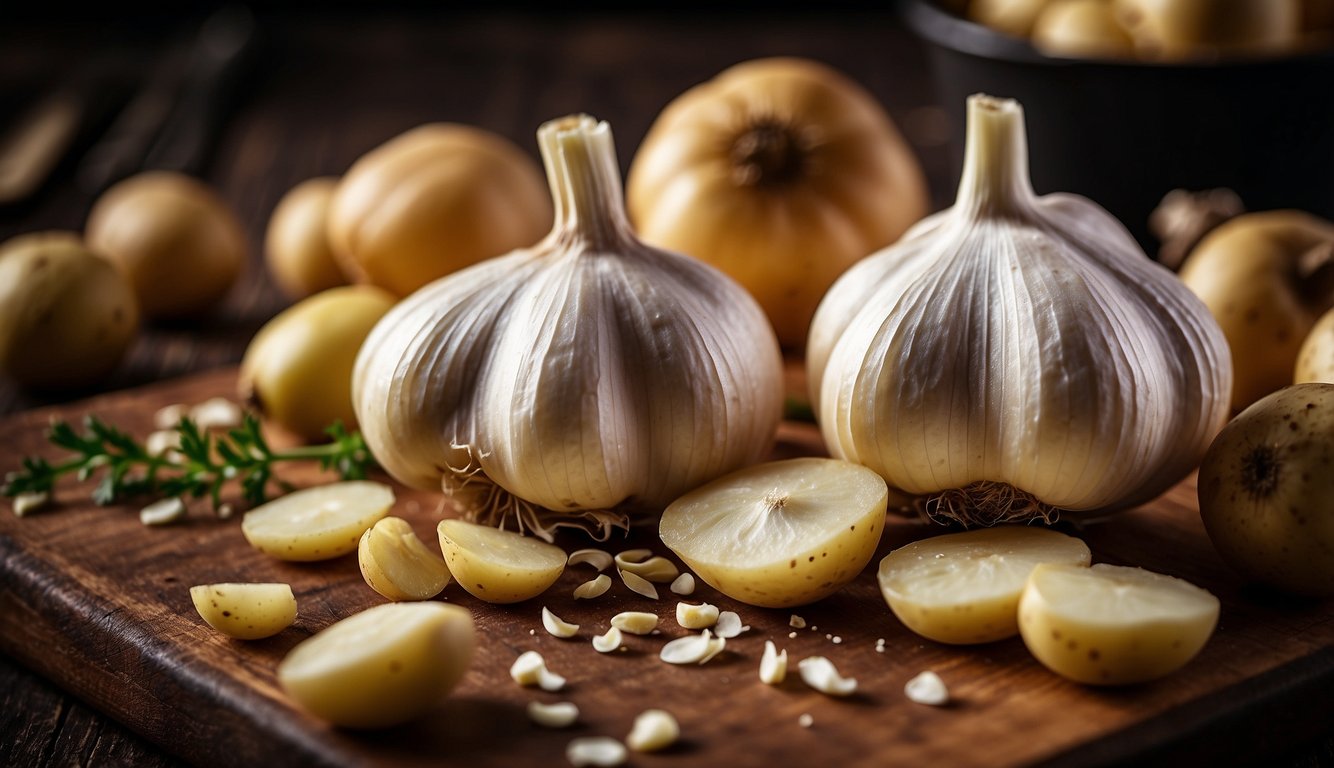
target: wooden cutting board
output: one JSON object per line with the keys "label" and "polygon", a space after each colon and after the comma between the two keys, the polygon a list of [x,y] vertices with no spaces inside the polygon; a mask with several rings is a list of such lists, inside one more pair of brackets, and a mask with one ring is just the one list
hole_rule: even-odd
{"label": "wooden cutting board", "polygon": [[[1192,479],[1143,508],[1076,530],[1092,546],[1095,561],[1136,565],[1188,579],[1215,592],[1224,603],[1218,630],[1200,656],[1182,671],[1153,684],[1107,690],[1068,683],[1035,663],[1019,638],[977,647],[947,647],[912,636],[891,614],[876,589],[874,564],[889,550],[932,532],[913,520],[891,520],[872,566],[838,595],[796,611],[759,609],[736,603],[703,585],[693,598],[738,611],[751,630],[729,642],[725,653],[702,667],[675,667],[656,658],[660,644],[683,633],[674,620],[675,595],[652,602],[617,584],[600,599],[575,603],[570,590],[592,574],[586,567],[570,568],[544,597],[511,607],[483,604],[452,584],[441,598],[472,610],[480,639],[474,663],[456,692],[438,711],[411,725],[374,734],[333,730],[291,705],[275,682],[275,666],[293,645],[340,618],[383,601],[361,581],[354,555],[318,564],[283,564],[248,547],[237,519],[218,520],[202,505],[180,526],[145,528],[132,507],[97,508],[87,501],[89,486],[61,486],[59,506],[23,519],[0,513],[0,648],[171,752],[202,765],[562,765],[565,745],[574,736],[625,736],[636,714],[654,706],[676,715],[684,738],[668,753],[633,756],[634,765],[817,766],[1106,764],[1256,759],[1329,728],[1334,697],[1334,604],[1295,603],[1243,585],[1217,558],[1199,522]],[[25,454],[55,455],[43,438],[51,418],[75,420],[90,412],[143,438],[158,407],[233,393],[234,370],[221,371],[20,415],[0,423],[0,472],[15,469]],[[231,641],[206,627],[191,607],[190,585],[226,581],[286,581],[294,588],[300,611],[296,625],[273,638],[252,642]],[[629,651],[602,656],[588,642],[615,612],[632,609],[658,612],[662,636],[628,639]],[[836,700],[805,687],[794,674],[797,659],[824,654],[860,685],[854,697]],[[557,694],[516,687],[507,674],[512,660],[534,648],[570,683]],[[565,731],[543,730],[527,721],[523,707],[532,700],[576,702],[581,710],[580,725]],[[907,679],[928,668],[944,678],[956,702],[942,709],[913,704],[901,692]],[[429,494],[400,490],[394,513],[406,518],[432,543],[439,502]],[[760,684],[756,672],[766,638],[787,650],[793,674],[779,687]],[[821,454],[824,447],[811,425],[784,424],[774,456]],[[582,625],[576,639],[560,641],[541,630],[541,606]],[[606,545],[613,551],[644,545],[670,555],[649,529]],[[282,475],[299,486],[328,479],[305,468]],[[792,613],[805,617],[807,629],[789,628]],[[566,548],[589,544],[567,537]]]}

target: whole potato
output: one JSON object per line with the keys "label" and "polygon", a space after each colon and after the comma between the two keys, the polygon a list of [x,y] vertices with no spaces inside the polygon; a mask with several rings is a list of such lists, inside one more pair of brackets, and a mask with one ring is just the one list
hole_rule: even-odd
{"label": "whole potato", "polygon": [[289,190],[275,207],[266,230],[265,257],[268,270],[281,291],[291,299],[300,299],[327,289],[346,284],[348,280],[337,263],[328,240],[327,229],[328,211],[339,179],[331,177],[320,177],[307,180]]}
{"label": "whole potato", "polygon": [[223,299],[241,271],[247,257],[247,240],[234,212],[206,185],[188,176],[173,172],[153,171],[133,176],[109,188],[95,203],[89,215],[85,234],[90,247],[111,259],[130,280],[145,316],[164,319],[197,316],[212,308]]}
{"label": "whole potato", "polygon": [[337,419],[350,429],[357,423],[351,401],[351,377],[355,357],[370,330],[396,302],[392,294],[371,285],[335,287],[301,300],[273,318],[254,336],[242,359],[238,384],[240,397],[257,409],[264,417],[308,441],[320,441],[326,428]]}
{"label": "whole potato", "polygon": [[32,388],[66,388],[82,386],[98,380],[114,369],[135,337],[140,316],[131,286],[112,264],[93,253],[75,233],[51,231],[18,236],[0,245],[0,367],[20,384]]}
{"label": "whole potato", "polygon": [[1220,432],[1203,459],[1199,473],[1199,506],[1208,535],[1225,561],[1247,577],[1292,593],[1315,596],[1334,596],[1334,450],[1334,383],[1306,383],[1289,386],[1262,398],[1240,414]]}
{"label": "whole potato", "polygon": [[469,126],[450,123],[435,123],[419,126],[388,141],[357,160],[339,182],[329,214],[329,239],[345,274],[403,296],[434,280],[482,260],[535,243],[551,229],[553,218],[551,197],[537,163],[502,136]]}
{"label": "whole potato", "polygon": [[1322,316],[1307,336],[1300,349],[1294,374],[1294,383],[1317,382],[1325,382],[1334,383],[1334,308]]}

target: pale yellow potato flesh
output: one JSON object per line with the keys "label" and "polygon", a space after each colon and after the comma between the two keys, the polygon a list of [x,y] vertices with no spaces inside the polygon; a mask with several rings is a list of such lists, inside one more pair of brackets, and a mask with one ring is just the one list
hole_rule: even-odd
{"label": "pale yellow potato flesh", "polygon": [[388,727],[414,719],[437,705],[461,679],[472,660],[475,644],[472,615],[462,607],[435,602],[385,603],[353,615],[329,626],[291,649],[277,669],[278,681],[289,696],[310,713],[339,727],[366,729]]}
{"label": "pale yellow potato flesh", "polygon": [[659,524],[663,543],[679,556],[699,578],[733,599],[761,607],[787,607],[811,603],[832,594],[859,574],[873,556],[884,527],[888,493],[884,480],[871,470],[849,462],[825,458],[801,458],[762,463],[731,473],[682,496],[666,508]]}
{"label": "pale yellow potato flesh", "polygon": [[400,517],[384,517],[363,534],[358,544],[358,559],[361,572],[368,586],[387,599],[395,601],[416,601],[429,599],[440,593],[450,581],[450,573],[441,555],[430,550],[415,533],[409,523]]}
{"label": "pale yellow potato flesh", "polygon": [[519,533],[454,519],[440,521],[437,529],[444,558],[451,573],[465,591],[483,601],[500,604],[515,603],[534,598],[546,591],[561,576],[567,560],[566,553],[558,547]]}
{"label": "pale yellow potato flesh", "polygon": [[370,481],[344,481],[299,490],[273,500],[246,513],[242,523],[242,533],[253,547],[276,558],[289,561],[316,561],[330,559],[355,551],[362,535],[378,521],[386,516],[395,499],[394,492],[388,485]]}
{"label": "pale yellow potato flesh", "polygon": [[881,560],[878,575],[881,592],[894,615],[914,633],[941,643],[970,644],[993,642],[1018,634],[1017,607],[1026,582],[1035,565],[1051,561],[1086,567],[1091,561],[1090,549],[1081,540],[1049,529],[1014,525],[935,536],[900,547]]}
{"label": "pale yellow potato flesh", "polygon": [[1032,654],[1047,668],[1076,682],[1098,685],[1116,685],[1138,683],[1161,678],[1179,669],[1197,655],[1212,634],[1219,616],[1219,599],[1187,581],[1137,568],[1099,564],[1089,568],[1044,564],[1033,570],[1020,602],[1019,623],[1023,640]]}
{"label": "pale yellow potato flesh", "polygon": [[245,640],[261,639],[272,636],[293,624],[297,614],[297,604],[290,586],[285,583],[219,583],[191,587],[190,593],[192,601],[201,618],[212,628],[230,637]]}

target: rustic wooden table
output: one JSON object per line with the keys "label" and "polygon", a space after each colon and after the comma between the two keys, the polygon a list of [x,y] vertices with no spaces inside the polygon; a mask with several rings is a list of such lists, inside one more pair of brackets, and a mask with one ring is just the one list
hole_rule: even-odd
{"label": "rustic wooden table", "polygon": [[[866,13],[826,6],[818,13],[782,15],[755,10],[725,14],[649,12],[634,14],[443,13],[402,6],[365,13],[355,6],[323,8],[317,14],[298,5],[281,12],[258,12],[256,64],[239,97],[227,113],[203,174],[233,204],[247,227],[253,249],[249,269],[221,309],[201,323],[146,327],[122,367],[94,392],[25,392],[0,379],[0,415],[234,364],[257,327],[287,304],[263,271],[259,248],[268,215],[282,193],[307,177],[341,174],[358,155],[405,129],[436,119],[465,122],[496,130],[536,154],[533,130],[547,118],[584,111],[612,123],[623,168],[658,110],[684,89],[741,60],[776,54],[811,56],[841,68],[871,89],[896,119],[924,164],[938,208],[952,197],[950,130],[934,100],[923,49],[890,12]],[[108,69],[131,85],[153,66],[163,40],[194,17],[164,17],[145,13],[71,19],[31,10],[25,18],[4,10],[0,27],[0,126],[33,98],[67,81],[90,62],[107,62]],[[0,765],[175,765],[175,759],[4,656],[0,656]],[[93,197],[71,181],[75,153],[57,169],[51,185],[21,207],[0,208],[0,240],[31,230],[81,228]],[[1279,763],[1291,765],[1334,765],[1334,740],[1285,746]]]}

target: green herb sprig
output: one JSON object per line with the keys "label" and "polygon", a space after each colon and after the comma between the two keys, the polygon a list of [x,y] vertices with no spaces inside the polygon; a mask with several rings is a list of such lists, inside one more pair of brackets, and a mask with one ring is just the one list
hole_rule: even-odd
{"label": "green herb sprig", "polygon": [[14,497],[22,494],[51,493],[59,477],[74,473],[81,482],[103,471],[90,497],[100,506],[142,496],[209,498],[216,511],[221,505],[221,496],[226,482],[238,481],[245,501],[252,506],[267,502],[271,485],[286,493],[292,487],[272,474],[275,463],[316,460],[325,471],[334,471],[344,480],[363,479],[374,462],[359,432],[348,432],[339,421],[326,430],[332,442],[278,451],[273,450],[262,435],[258,419],[247,413],[240,427],[217,436],[203,430],[187,416],[174,429],[179,435],[179,447],[154,455],[131,436],[91,415],[85,418],[82,434],[65,421],[53,421],[46,437],[53,444],[74,455],[55,464],[36,456],[24,457],[21,469],[7,474],[0,495]]}

